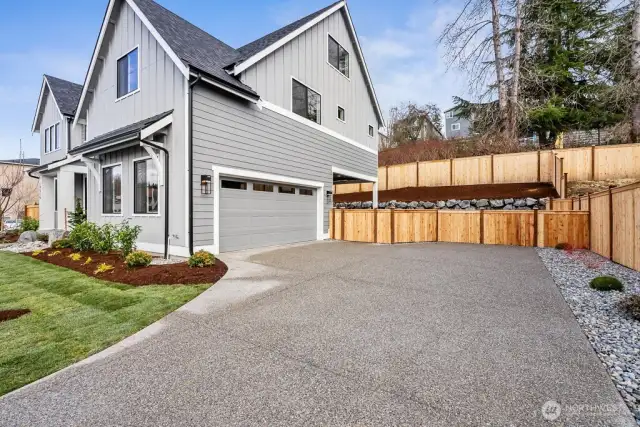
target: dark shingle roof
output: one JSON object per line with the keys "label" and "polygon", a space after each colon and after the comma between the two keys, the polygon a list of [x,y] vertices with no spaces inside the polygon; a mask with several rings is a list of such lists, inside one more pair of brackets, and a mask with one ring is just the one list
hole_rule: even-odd
{"label": "dark shingle roof", "polygon": [[100,135],[92,139],[69,151],[70,154],[74,154],[84,152],[90,149],[96,148],[118,139],[137,135],[141,130],[166,117],[174,111],[170,110],[159,114],[140,121]]}
{"label": "dark shingle roof", "polygon": [[260,52],[298,29],[333,7],[337,4],[342,2],[344,0],[340,0],[322,9],[296,21],[265,36],[241,47],[237,49],[239,56],[235,60],[236,63],[241,62]]}
{"label": "dark shingle roof", "polygon": [[212,76],[225,83],[250,94],[258,96],[250,87],[244,84],[238,79],[230,75],[224,70],[225,66],[233,62],[237,56],[236,50],[151,0],[133,0],[147,18],[174,52],[187,64]]}
{"label": "dark shingle roof", "polygon": [[56,101],[61,113],[65,115],[74,116],[82,91],[83,87],[82,85],[71,82],[48,75],[44,75]]}

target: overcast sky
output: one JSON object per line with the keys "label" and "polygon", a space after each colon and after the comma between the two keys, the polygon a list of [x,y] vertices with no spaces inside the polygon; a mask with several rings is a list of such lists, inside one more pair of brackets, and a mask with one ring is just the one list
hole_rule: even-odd
{"label": "overcast sky", "polygon": [[[57,7],[51,7],[51,0],[24,0],[19,2],[4,2],[0,7],[0,159],[18,157],[21,138],[26,157],[39,157],[38,134],[31,135],[31,126],[44,73],[82,84],[108,0],[66,0]],[[452,106],[451,96],[464,95],[466,88],[465,80],[455,71],[447,70],[436,42],[439,32],[456,12],[456,1],[446,3],[433,0],[347,0],[358,33],[378,97],[386,114],[390,106],[402,101],[435,102],[443,110]],[[234,47],[238,47],[329,4],[332,0],[246,0],[239,2],[212,0],[159,0],[162,5]]]}

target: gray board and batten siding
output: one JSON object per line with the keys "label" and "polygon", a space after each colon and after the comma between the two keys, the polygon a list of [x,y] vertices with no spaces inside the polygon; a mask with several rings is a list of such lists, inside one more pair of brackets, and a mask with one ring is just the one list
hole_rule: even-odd
{"label": "gray board and batten siding", "polygon": [[[194,242],[195,246],[205,246],[213,244],[213,195],[202,195],[200,188],[200,175],[211,175],[213,165],[253,171],[324,183],[326,191],[331,189],[333,182],[332,166],[357,173],[375,177],[377,173],[377,155],[312,128],[266,108],[260,110],[256,105],[237,99],[205,86],[197,85],[194,89],[193,118]],[[323,198],[324,214],[324,233],[328,232],[328,213],[332,203]]]}

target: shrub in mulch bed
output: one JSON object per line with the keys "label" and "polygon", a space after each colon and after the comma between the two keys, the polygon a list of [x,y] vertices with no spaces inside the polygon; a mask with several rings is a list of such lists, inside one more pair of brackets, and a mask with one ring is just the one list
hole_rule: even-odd
{"label": "shrub in mulch bed", "polygon": [[10,309],[8,310],[0,310],[0,322],[2,322],[15,319],[31,312],[30,311],[29,309]]}
{"label": "shrub in mulch bed", "polygon": [[0,237],[0,244],[11,243],[15,243],[19,240],[20,233],[8,233],[2,237]]}
{"label": "shrub in mulch bed", "polygon": [[[98,279],[137,286],[155,285],[206,284],[214,284],[225,275],[228,269],[222,261],[218,260],[212,266],[201,268],[190,268],[186,262],[176,264],[156,265],[129,268],[119,252],[111,252],[107,254],[102,254],[92,251],[81,252],[82,258],[78,260],[74,260],[69,256],[77,252],[70,248],[56,250],[60,253],[54,256],[48,256],[55,251],[47,250],[39,252],[24,253],[24,255],[49,263],[74,270]],[[113,269],[95,274],[102,264],[113,267]],[[87,262],[88,258],[92,259]]]}

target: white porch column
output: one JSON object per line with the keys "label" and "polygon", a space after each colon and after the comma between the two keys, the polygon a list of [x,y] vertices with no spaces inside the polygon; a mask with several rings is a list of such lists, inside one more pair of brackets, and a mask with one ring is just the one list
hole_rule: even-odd
{"label": "white porch column", "polygon": [[373,183],[373,208],[376,209],[378,208],[378,183],[377,181]]}
{"label": "white porch column", "polygon": [[39,209],[40,219],[39,217],[40,225],[40,229],[45,230],[49,230],[54,228],[54,177],[50,176],[42,175],[40,179],[40,196]]}
{"label": "white porch column", "polygon": [[63,167],[58,174],[58,219],[57,223],[58,229],[64,230],[66,225],[65,220],[68,222],[68,217],[65,217],[65,209],[67,214],[75,210],[75,174],[73,170],[68,170]]}

